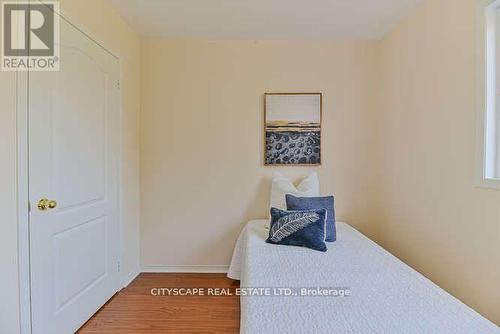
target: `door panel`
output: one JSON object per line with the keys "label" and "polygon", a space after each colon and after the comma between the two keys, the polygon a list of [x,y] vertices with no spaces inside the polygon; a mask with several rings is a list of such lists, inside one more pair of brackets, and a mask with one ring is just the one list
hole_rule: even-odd
{"label": "door panel", "polygon": [[[53,181],[54,193],[58,198],[65,199],[60,204],[60,208],[68,208],[91,202],[105,199],[106,155],[106,121],[107,103],[106,88],[110,79],[108,73],[103,69],[91,58],[81,50],[62,47],[61,52],[61,59],[66,60],[59,76],[54,81],[54,92],[65,99],[54,99],[52,108],[53,140]],[[95,182],[85,182],[91,179]],[[85,168],[79,168],[84,164]]]}
{"label": "door panel", "polygon": [[[31,284],[33,333],[65,334],[74,332],[116,292],[119,286],[118,259],[118,200],[119,105],[118,82],[119,67],[117,59],[66,21],[61,18],[60,72],[29,72],[29,172]],[[41,211],[37,206],[38,201],[44,198],[57,201],[56,207]]]}
{"label": "door panel", "polygon": [[[105,278],[107,274],[106,269],[106,236],[107,224],[106,217],[100,217],[87,222],[85,222],[71,229],[60,232],[53,236],[55,281],[56,312],[60,312],[67,304]],[[74,273],[80,273],[75,277]]]}

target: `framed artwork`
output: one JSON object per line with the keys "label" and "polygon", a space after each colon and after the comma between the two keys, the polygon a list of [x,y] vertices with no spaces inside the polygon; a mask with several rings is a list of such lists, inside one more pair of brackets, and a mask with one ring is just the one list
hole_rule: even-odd
{"label": "framed artwork", "polygon": [[264,114],[265,130],[265,165],[302,165],[306,166],[321,165],[321,128],[322,106],[322,93],[265,93],[265,110]]}

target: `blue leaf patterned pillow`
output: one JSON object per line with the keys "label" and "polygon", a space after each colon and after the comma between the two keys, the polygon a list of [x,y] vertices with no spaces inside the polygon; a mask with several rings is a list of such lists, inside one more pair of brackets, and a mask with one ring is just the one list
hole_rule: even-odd
{"label": "blue leaf patterned pillow", "polygon": [[299,211],[285,211],[274,208],[271,208],[271,221],[269,231],[269,236],[266,242],[273,244],[298,246],[305,247],[324,252],[328,251],[325,242],[325,223],[327,214],[326,209],[307,210]]}

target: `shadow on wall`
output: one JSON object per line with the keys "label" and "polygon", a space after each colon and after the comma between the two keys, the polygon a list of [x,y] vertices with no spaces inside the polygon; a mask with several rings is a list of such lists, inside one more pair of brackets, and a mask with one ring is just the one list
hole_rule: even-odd
{"label": "shadow on wall", "polygon": [[[193,247],[197,250],[190,253],[189,248],[182,255],[182,262],[176,257],[169,261],[183,265],[225,265],[229,264],[234,246],[241,231],[250,220],[269,219],[269,212],[270,194],[273,170],[264,170],[258,178],[258,182],[253,182],[236,187],[232,185],[228,187],[226,195],[231,199],[224,202],[224,198],[217,199],[217,208],[210,206],[210,217],[201,221],[205,225],[202,229],[198,229],[192,224],[190,219],[183,220],[189,224],[184,227],[188,229],[193,228],[195,233],[199,233]],[[294,181],[298,181],[312,171],[317,169],[301,169],[277,169]],[[238,198],[249,198],[249,201],[239,201]],[[155,263],[162,263],[163,256],[160,260],[155,259]],[[206,226],[207,222],[211,225]]]}
{"label": "shadow on wall", "polygon": [[[229,264],[234,246],[240,233],[248,221],[259,219],[266,219],[269,215],[269,208],[271,181],[272,176],[263,176],[252,191],[254,196],[250,202],[241,210],[242,214],[234,214],[232,221],[233,223],[228,227],[220,227],[216,230],[212,231],[216,237],[206,238],[204,244],[199,244],[201,251],[206,257],[211,258],[223,256],[226,258],[223,264]],[[232,251],[228,254],[219,254],[221,244],[230,246]],[[192,259],[188,259],[187,262],[197,263],[198,259],[194,254]],[[227,220],[226,216],[223,220]]]}
{"label": "shadow on wall", "polygon": [[261,178],[257,186],[257,190],[253,192],[255,193],[254,198],[248,202],[248,205],[244,212],[243,219],[243,226],[247,222],[254,219],[261,219],[269,217],[269,211],[270,193],[272,177],[270,176],[266,176]]}

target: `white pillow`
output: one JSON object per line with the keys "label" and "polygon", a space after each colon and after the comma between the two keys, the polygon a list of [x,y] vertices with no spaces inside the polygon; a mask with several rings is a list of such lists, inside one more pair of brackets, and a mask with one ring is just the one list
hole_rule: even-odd
{"label": "white pillow", "polygon": [[296,186],[287,178],[280,173],[274,171],[271,188],[271,192],[270,207],[274,207],[282,210],[286,210],[286,202],[285,195],[290,194],[299,197],[316,197],[320,196],[319,183],[319,179],[316,172],[312,172],[306,177]]}

